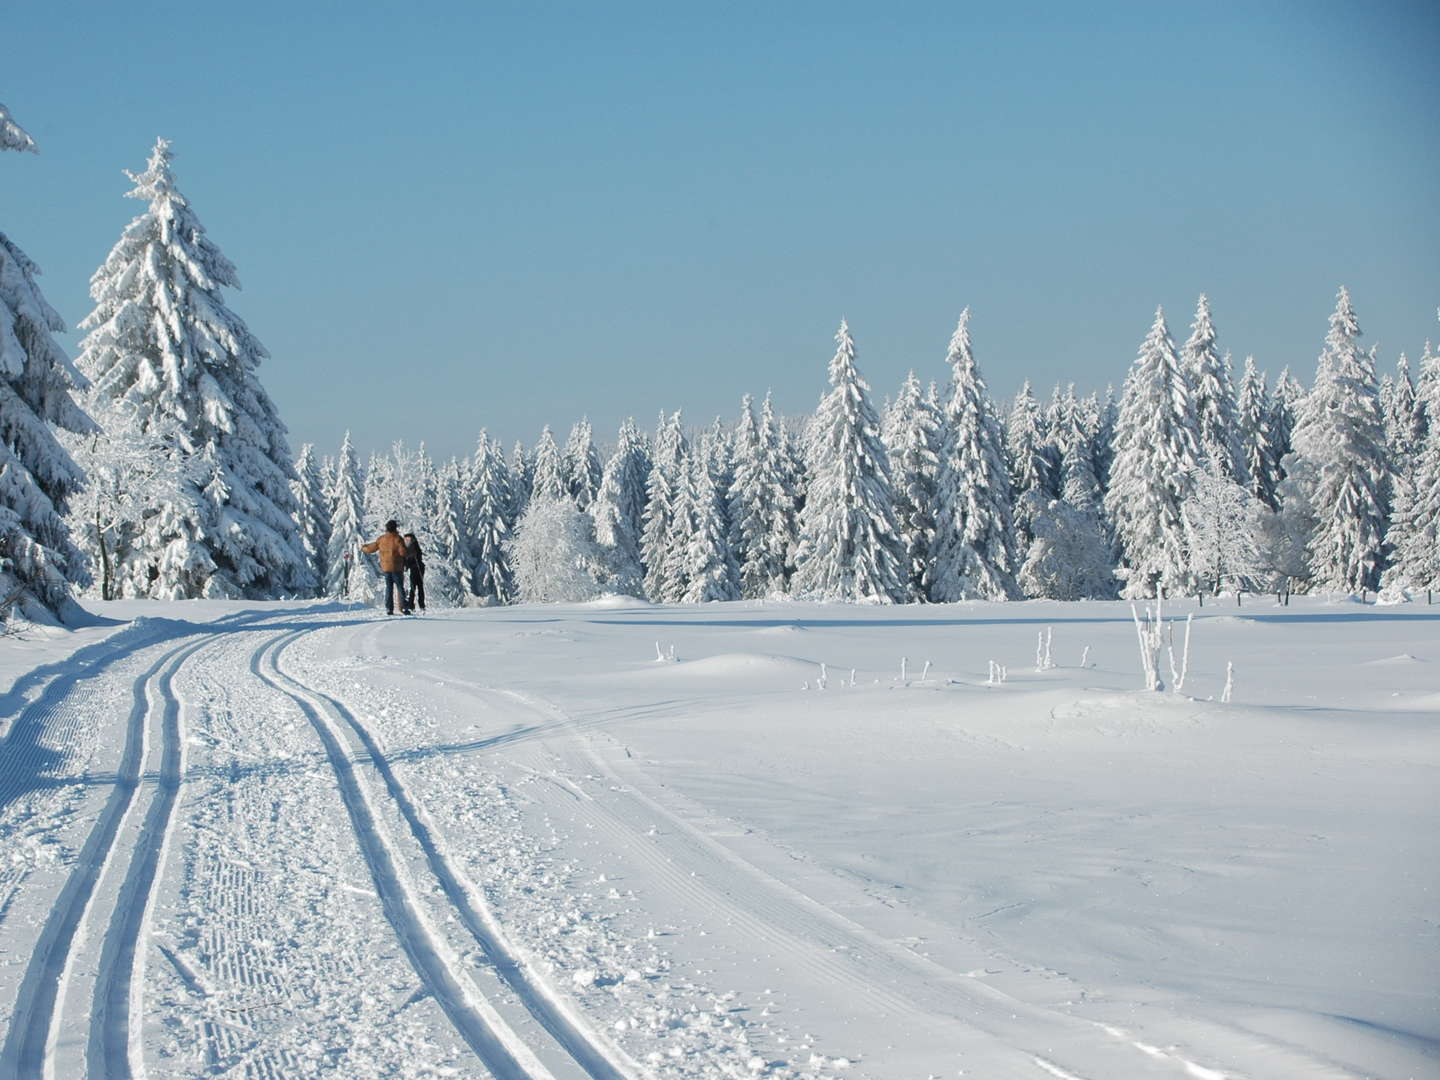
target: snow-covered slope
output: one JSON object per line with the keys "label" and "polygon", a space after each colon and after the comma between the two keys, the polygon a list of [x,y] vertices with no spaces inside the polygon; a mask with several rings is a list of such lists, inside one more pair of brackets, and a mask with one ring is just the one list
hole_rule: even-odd
{"label": "snow-covered slope", "polygon": [[[152,617],[26,676],[7,698],[0,770],[0,1075],[668,1077],[1420,1077],[1440,1070],[1436,926],[1440,620],[1435,608],[1247,600],[1245,606],[1196,609],[1182,691],[1144,694],[1128,604],[967,604],[891,609],[791,604],[659,607],[625,602],[444,612],[403,622],[321,605],[145,605]],[[1185,623],[1173,624],[1175,665],[1185,664]],[[1232,701],[1219,702],[1233,662]]]}

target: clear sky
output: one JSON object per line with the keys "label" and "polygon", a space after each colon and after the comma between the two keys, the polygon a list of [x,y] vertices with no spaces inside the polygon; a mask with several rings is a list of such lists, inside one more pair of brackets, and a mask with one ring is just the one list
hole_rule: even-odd
{"label": "clear sky", "polygon": [[848,318],[877,400],[911,369],[937,379],[959,310],[969,304],[977,357],[996,395],[1012,395],[1023,378],[1098,388],[1121,381],[1159,303],[1182,341],[1199,292],[1210,294],[1222,348],[1311,377],[1337,287],[1346,283],[1384,371],[1440,329],[1440,4],[1429,2],[1141,4],[549,3],[87,3],[11,0],[4,15],[0,95],[42,151],[0,160],[0,225],[42,266],[47,297],[72,324],[89,312],[88,279],[140,206],[121,197],[159,135],[174,141],[177,181],[246,284],[227,299],[273,353],[262,374],[293,436],[332,453],[347,426],[363,451],[424,439],[439,456],[469,452],[478,429],[531,443],[546,422],[562,437],[583,412],[606,441],[628,413],[648,427],[663,406],[700,423],[771,387],[784,412],[810,411],[822,389],[838,320]]}

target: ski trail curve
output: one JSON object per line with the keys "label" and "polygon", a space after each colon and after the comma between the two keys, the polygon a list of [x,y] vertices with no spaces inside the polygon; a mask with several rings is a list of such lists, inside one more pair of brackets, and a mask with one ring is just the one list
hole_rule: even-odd
{"label": "ski trail curve", "polygon": [[534,977],[484,902],[480,892],[462,871],[458,870],[421,805],[391,767],[381,747],[356,714],[335,697],[310,687],[279,665],[280,653],[297,639],[298,634],[274,650],[270,660],[276,672],[295,689],[320,702],[334,716],[343,721],[358,744],[359,757],[374,766],[425,858],[426,864],[450,906],[490,962],[496,975],[512,991],[525,1010],[591,1080],[627,1080],[632,1070],[615,1060],[618,1055],[585,1030],[582,1022],[552,990]]}
{"label": "ski trail curve", "polygon": [[309,630],[301,629],[276,637],[256,650],[251,661],[252,674],[293,700],[318,735],[334,773],[362,855],[368,867],[385,914],[416,973],[434,997],[454,1028],[497,1080],[554,1080],[551,1073],[475,990],[464,968],[427,917],[403,868],[403,861],[372,805],[367,786],[352,764],[345,742],[329,715],[328,698],[315,694],[283,673],[277,665],[277,653]]}
{"label": "ski trail curve", "polygon": [[148,743],[147,723],[152,685],[160,677],[168,678],[208,641],[177,645],[163,654],[133,683],[133,705],[126,724],[126,740],[112,791],[85,843],[37,941],[21,983],[4,1048],[0,1052],[0,1075],[20,1080],[49,1079],[53,1073],[53,1055],[63,995],[82,928],[86,922],[100,877],[115,854],[120,828],[135,802]]}

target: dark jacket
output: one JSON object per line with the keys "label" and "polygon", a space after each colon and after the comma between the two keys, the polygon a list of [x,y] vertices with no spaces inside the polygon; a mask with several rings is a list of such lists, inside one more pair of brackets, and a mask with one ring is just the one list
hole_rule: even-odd
{"label": "dark jacket", "polygon": [[424,576],[425,566],[423,558],[423,552],[417,540],[413,545],[407,545],[405,549],[405,568],[413,575]]}

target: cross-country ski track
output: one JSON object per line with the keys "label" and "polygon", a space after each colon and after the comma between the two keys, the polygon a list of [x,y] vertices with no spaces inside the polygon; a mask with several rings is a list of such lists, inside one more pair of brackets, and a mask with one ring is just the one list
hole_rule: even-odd
{"label": "cross-country ski track", "polygon": [[[748,708],[731,675],[756,669],[797,694],[788,660],[733,659],[736,636],[771,633],[737,622],[688,683],[681,664],[628,665],[614,677],[586,648],[610,634],[604,612],[566,624],[546,613],[464,612],[404,621],[331,605],[257,606],[205,622],[144,619],[31,682],[0,747],[0,971],[0,1078],[67,1078],[479,1076],[511,1080],[635,1080],[997,1078],[1083,1080],[1297,1076],[1350,1080],[1369,1074],[1327,1028],[1306,1029],[1274,1010],[1250,1014],[1168,992],[1120,994],[1062,963],[1018,958],[991,927],[1019,904],[994,904],[963,925],[941,923],[870,880],[825,866],[680,785],[643,740],[655,731],[674,741],[693,719]],[[1346,1024],[1383,1063],[1432,1057],[1425,1040]],[[571,677],[560,658],[579,656],[594,666]],[[973,746],[1011,745],[976,729]]]}

